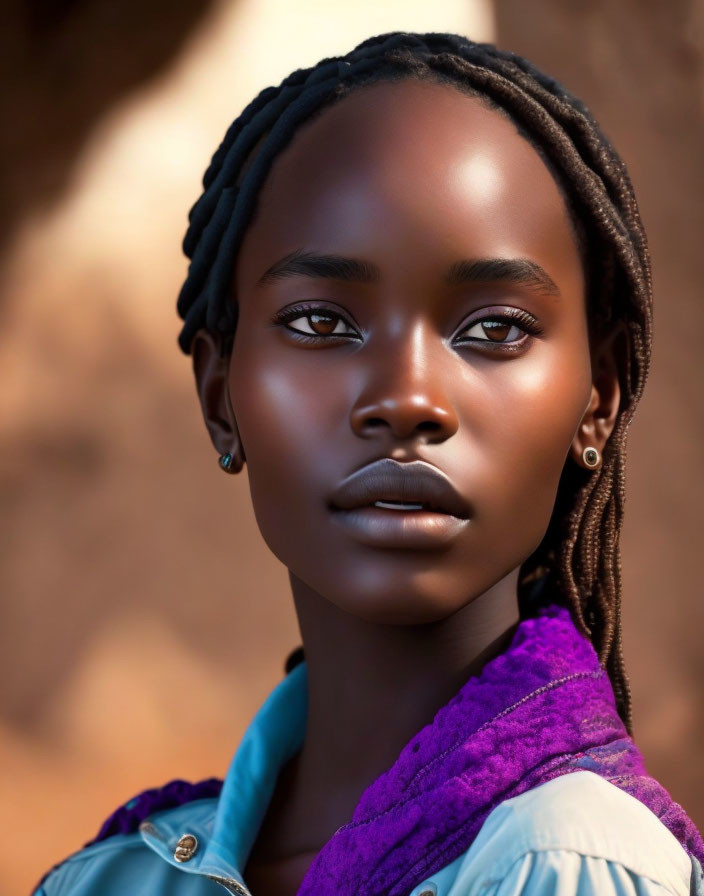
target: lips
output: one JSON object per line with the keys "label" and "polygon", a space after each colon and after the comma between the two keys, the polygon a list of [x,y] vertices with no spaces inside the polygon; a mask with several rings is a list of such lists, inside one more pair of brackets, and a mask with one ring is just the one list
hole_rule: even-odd
{"label": "lips", "polygon": [[[351,510],[364,507],[372,507],[377,501],[401,505],[421,505],[423,510],[450,515],[462,519],[469,519],[470,509],[468,504],[446,476],[430,464],[419,460],[401,463],[389,458],[382,458],[356,471],[343,480],[331,496],[331,508],[337,510]],[[398,510],[387,508],[389,513],[403,511],[421,513],[419,508],[398,506]]]}

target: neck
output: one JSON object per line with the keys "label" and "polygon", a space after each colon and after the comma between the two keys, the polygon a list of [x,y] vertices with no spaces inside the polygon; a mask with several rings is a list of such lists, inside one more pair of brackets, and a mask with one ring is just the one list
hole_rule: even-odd
{"label": "neck", "polygon": [[400,626],[369,623],[339,609],[291,574],[290,579],[308,667],[308,713],[304,747],[288,769],[287,786],[291,811],[306,831],[300,848],[320,847],[338,827],[350,820],[362,792],[395,761],[405,745],[453,697],[470,676],[478,674],[485,664],[508,647],[519,621],[517,594],[517,570],[449,617],[436,623]]}

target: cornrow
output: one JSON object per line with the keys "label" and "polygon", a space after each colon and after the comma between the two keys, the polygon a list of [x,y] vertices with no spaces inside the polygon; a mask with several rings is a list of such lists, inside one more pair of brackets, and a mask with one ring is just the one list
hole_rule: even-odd
{"label": "cornrow", "polygon": [[557,82],[518,55],[453,34],[392,32],[369,38],[343,56],[326,58],[311,68],[294,71],[279,86],[263,89],[228,129],[203,178],[204,191],[191,210],[183,248],[191,263],[176,308],[184,323],[178,341],[182,352],[189,354],[195,332],[202,327],[220,336],[223,357],[232,351],[238,308],[230,290],[236,255],[262,185],[275,157],[289,142],[299,126],[358,88],[383,80],[426,78],[446,83],[475,96],[508,117],[537,150],[554,175],[570,210],[585,266],[590,341],[604,337],[618,321],[625,324],[625,341],[620,362],[621,402],[613,431],[604,448],[601,466],[591,471],[568,462],[563,470],[551,520],[540,547],[524,562],[519,582],[519,607],[523,616],[548,599],[568,606],[578,628],[591,640],[612,685],[619,714],[631,736],[633,731],[630,687],[624,664],[621,627],[621,567],[619,537],[624,512],[626,435],[648,375],[652,334],[652,284],[647,243],[627,169],[583,103]]}

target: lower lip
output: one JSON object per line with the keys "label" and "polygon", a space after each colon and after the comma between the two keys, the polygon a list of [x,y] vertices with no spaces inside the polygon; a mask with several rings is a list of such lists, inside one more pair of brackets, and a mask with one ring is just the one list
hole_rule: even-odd
{"label": "lower lip", "polygon": [[347,510],[333,509],[332,519],[352,536],[363,544],[375,547],[396,548],[418,550],[430,550],[447,544],[457,537],[469,525],[469,519],[459,518],[449,514],[425,510],[402,511],[367,506]]}

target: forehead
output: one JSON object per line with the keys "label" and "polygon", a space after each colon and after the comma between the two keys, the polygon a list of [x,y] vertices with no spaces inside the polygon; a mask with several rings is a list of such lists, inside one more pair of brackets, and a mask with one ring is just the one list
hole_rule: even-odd
{"label": "forehead", "polygon": [[[258,274],[277,257],[300,247],[400,258],[408,248],[422,246],[428,263],[440,255],[541,257],[553,265],[555,275],[582,279],[581,262],[567,206],[553,176],[534,147],[519,134],[513,122],[481,100],[449,85],[415,79],[378,83],[358,89],[301,126],[275,160],[258,197],[255,211],[237,257],[238,281]],[[414,262],[423,261],[414,250]]]}

